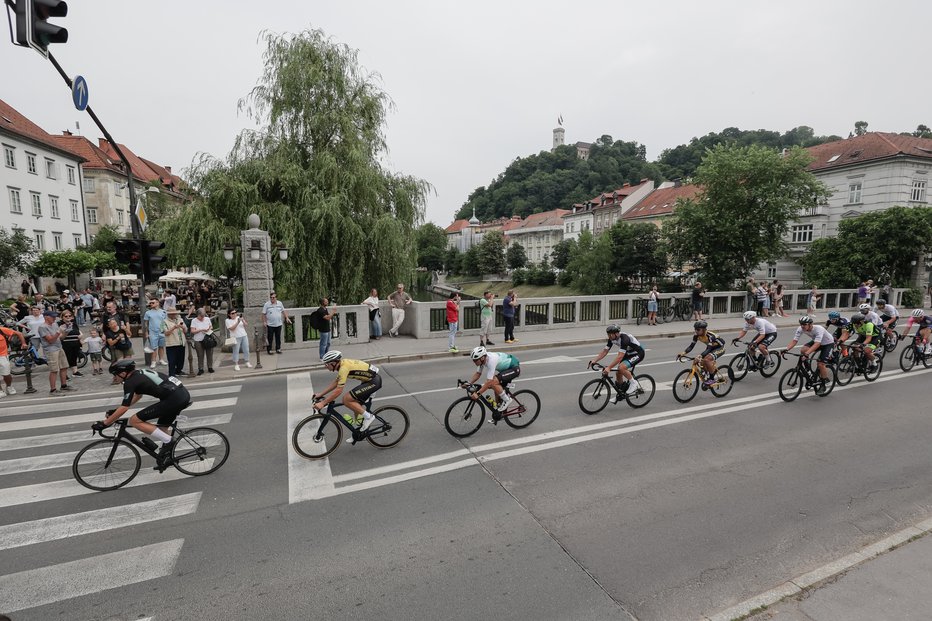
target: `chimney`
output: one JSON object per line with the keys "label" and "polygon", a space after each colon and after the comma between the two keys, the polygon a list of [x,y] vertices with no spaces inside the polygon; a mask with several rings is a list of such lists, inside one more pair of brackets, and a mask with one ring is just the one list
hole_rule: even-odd
{"label": "chimney", "polygon": [[73,135],[72,132],[66,129],[62,131],[62,135],[65,136],[71,136]]}
{"label": "chimney", "polygon": [[164,166],[165,170],[169,173],[171,174],[172,173],[172,169],[171,166]]}
{"label": "chimney", "polygon": [[682,180],[681,178],[677,178],[673,180],[674,184],[673,188],[678,188],[682,186]]}

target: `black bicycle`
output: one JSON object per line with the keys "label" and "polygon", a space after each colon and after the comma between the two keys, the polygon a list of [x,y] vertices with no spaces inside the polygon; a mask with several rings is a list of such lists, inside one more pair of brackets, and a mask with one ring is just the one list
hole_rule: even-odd
{"label": "black bicycle", "polygon": [[503,413],[497,410],[498,404],[494,395],[480,395],[474,400],[471,395],[479,390],[480,385],[457,379],[457,386],[466,389],[467,395],[454,401],[446,412],[444,423],[446,430],[453,436],[459,438],[471,436],[481,427],[486,417],[486,408],[491,411],[492,424],[496,426],[501,419],[512,428],[525,428],[534,422],[540,413],[540,398],[535,392],[527,389],[510,392],[513,381],[503,387],[504,392],[512,399]]}
{"label": "black bicycle", "polygon": [[[683,321],[690,319],[693,313],[691,302],[688,298],[681,298],[671,297],[670,303],[668,307],[662,311],[662,316],[664,321],[669,323],[676,319]],[[658,311],[658,316],[661,314]]]}
{"label": "black bicycle", "polygon": [[[636,319],[636,324],[640,325],[642,321],[646,321],[649,313],[647,309],[649,301],[648,299],[638,297],[637,300],[638,309],[635,313]],[[655,321],[658,323],[663,323],[662,311],[658,310],[655,314]]]}
{"label": "black bicycle", "polygon": [[787,402],[794,401],[800,394],[803,389],[812,389],[818,397],[824,397],[831,393],[837,381],[835,368],[831,365],[825,365],[830,375],[828,380],[822,378],[817,369],[817,362],[808,355],[784,351],[780,356],[793,355],[799,358],[797,365],[785,373],[779,381],[778,390],[781,399]]}
{"label": "black bicycle", "polygon": [[[740,381],[750,372],[759,372],[762,377],[769,378],[776,374],[781,364],[781,357],[777,352],[768,350],[768,355],[762,362],[756,344],[752,341],[736,341],[746,345],[746,350],[735,357],[729,365],[731,378],[735,381]],[[737,343],[732,341],[733,346]]]}
{"label": "black bicycle", "polygon": [[[362,431],[351,421],[349,415],[342,415],[333,402],[329,403],[325,412],[312,414],[298,423],[292,434],[292,445],[295,451],[304,458],[314,460],[326,457],[333,453],[342,443],[344,427],[348,430],[352,439],[352,445],[365,440],[375,447],[382,449],[394,447],[406,436],[409,428],[409,419],[407,414],[402,408],[392,405],[385,405],[372,412],[372,398],[365,403],[366,410],[371,412],[376,419],[366,431]],[[315,402],[324,400],[319,397]]]}
{"label": "black bicycle", "polygon": [[[899,362],[901,369],[905,372],[909,372],[916,365],[921,363],[927,368],[932,368],[932,353],[928,354],[924,353],[924,346],[922,338],[918,333],[913,338],[912,343],[902,351]],[[901,334],[900,339],[905,338]]]}
{"label": "black bicycle", "polygon": [[170,425],[173,439],[169,460],[158,462],[158,449],[153,441],[147,437],[140,439],[127,431],[127,419],[121,419],[115,422],[116,432],[108,437],[102,429],[99,433],[103,439],[95,441],[84,447],[75,457],[72,470],[74,478],[82,485],[95,491],[106,491],[118,489],[133,480],[140,470],[141,462],[140,449],[157,461],[156,470],[160,473],[172,466],[184,474],[192,476],[203,476],[216,471],[227,461],[230,449],[228,440],[223,433],[207,426],[184,430],[178,424],[184,421],[185,417],[179,417]]}
{"label": "black bicycle", "polygon": [[872,366],[863,350],[863,343],[853,343],[849,346],[839,343],[840,348],[847,348],[848,353],[839,358],[837,366],[837,378],[838,384],[843,386],[849,384],[856,375],[862,375],[869,382],[875,381],[879,376],[883,367],[883,357],[875,354],[875,366]]}
{"label": "black bicycle", "polygon": [[646,406],[653,398],[656,388],[656,384],[653,378],[646,374],[642,374],[633,376],[640,386],[636,391],[628,394],[629,381],[618,382],[609,374],[604,376],[601,372],[605,367],[598,363],[593,363],[587,367],[599,372],[601,377],[588,381],[583,387],[578,398],[580,409],[587,414],[592,415],[599,413],[607,406],[612,395],[616,395],[616,403],[625,400],[632,408],[640,408]]}

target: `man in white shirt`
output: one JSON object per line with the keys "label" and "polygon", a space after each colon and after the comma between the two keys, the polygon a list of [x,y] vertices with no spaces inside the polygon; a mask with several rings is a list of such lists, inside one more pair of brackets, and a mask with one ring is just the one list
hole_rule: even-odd
{"label": "man in white shirt", "polygon": [[263,305],[262,314],[263,325],[267,328],[267,354],[272,355],[273,338],[275,342],[275,353],[281,354],[281,339],[283,322],[292,323],[292,320],[288,316],[283,304],[278,300],[275,292],[270,292],[270,300]]}

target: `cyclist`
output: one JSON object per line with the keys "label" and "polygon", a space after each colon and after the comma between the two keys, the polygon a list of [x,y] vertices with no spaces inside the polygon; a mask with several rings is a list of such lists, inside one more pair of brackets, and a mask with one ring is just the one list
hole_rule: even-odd
{"label": "cyclist", "polygon": [[464,388],[476,383],[483,376],[484,380],[479,389],[469,394],[473,401],[490,388],[494,391],[498,404],[492,418],[496,420],[506,409],[512,400],[503,389],[520,375],[520,361],[513,355],[501,352],[497,353],[488,351],[484,346],[477,346],[471,352],[471,360],[478,368]]}
{"label": "cyclist", "polygon": [[897,309],[883,298],[877,300],[876,305],[877,312],[882,325],[877,324],[884,335],[889,336],[892,334],[896,327],[899,316]]}
{"label": "cyclist", "polygon": [[824,327],[815,325],[812,317],[806,315],[799,319],[800,326],[796,331],[793,338],[780,356],[785,359],[785,352],[792,350],[804,335],[811,340],[807,345],[802,348],[802,355],[807,358],[817,351],[819,352],[818,365],[818,371],[823,383],[829,380],[826,364],[832,357],[835,339]]}
{"label": "cyclist", "polygon": [[695,333],[691,342],[685,350],[679,354],[679,357],[684,357],[692,351],[698,341],[703,342],[706,346],[705,350],[700,354],[703,366],[708,374],[708,378],[703,383],[708,386],[715,383],[716,365],[715,360],[725,352],[725,340],[707,329],[707,321],[701,320],[694,323],[694,329]]}
{"label": "cyclist", "polygon": [[[631,395],[641,388],[639,384],[632,374],[634,367],[645,358],[645,351],[635,337],[626,333],[621,333],[620,326],[614,324],[607,326],[606,331],[608,339],[606,344],[598,356],[589,361],[589,367],[606,356],[614,344],[619,348],[619,352],[611,364],[607,365],[603,370],[603,375],[608,375],[612,368],[617,366],[616,381],[619,385],[625,382],[629,383],[625,393]],[[610,400],[611,403],[616,403],[621,399],[621,394],[613,394]]]}
{"label": "cyclist", "polygon": [[[92,427],[95,431],[99,431],[111,425],[125,414],[142,396],[147,395],[157,398],[158,402],[147,406],[130,417],[129,421],[132,426],[141,432],[162,443],[158,453],[157,462],[160,467],[167,465],[170,458],[172,443],[170,427],[179,413],[191,403],[190,393],[177,378],[148,369],[136,369],[136,362],[131,359],[122,359],[110,364],[109,373],[123,383],[123,400],[120,406],[109,412],[107,418],[103,421],[95,423]],[[143,442],[149,445],[148,438],[143,438]],[[155,448],[154,442],[149,448]]]}
{"label": "cyclist", "polygon": [[825,328],[828,329],[835,328],[834,335],[835,339],[837,340],[846,327],[850,324],[847,318],[842,317],[840,312],[836,310],[828,312],[828,320],[826,321]]}
{"label": "cyclist", "polygon": [[918,333],[924,343],[924,348],[923,353],[926,355],[932,354],[932,316],[927,315],[923,309],[914,309],[912,312],[903,335],[903,339],[908,335],[914,323],[918,325]]}
{"label": "cyclist", "polygon": [[759,368],[772,364],[767,357],[769,353],[767,347],[774,342],[777,337],[777,329],[775,325],[767,320],[757,316],[755,312],[751,311],[746,311],[743,316],[745,324],[737,338],[732,340],[732,345],[735,347],[748,331],[756,330],[758,334],[752,341],[751,348],[756,348],[761,352],[756,362]]}
{"label": "cyclist", "polygon": [[879,327],[882,322],[881,322],[879,314],[877,314],[869,304],[865,303],[866,304],[860,304],[858,308],[860,313],[865,316],[866,320],[867,321]]}
{"label": "cyclist", "polygon": [[[313,408],[321,411],[343,394],[342,403],[356,415],[351,419],[348,414],[343,416],[350,424],[359,424],[362,417],[359,430],[364,432],[371,426],[375,419],[372,413],[367,410],[364,405],[382,386],[382,380],[379,374],[379,368],[364,361],[344,358],[340,351],[332,350],[324,354],[322,361],[328,370],[338,373],[337,377],[321,392],[313,395],[314,400],[323,399],[314,403]],[[344,395],[344,389],[348,379],[357,380],[361,383]],[[354,438],[348,438],[347,442],[352,442]]]}
{"label": "cyclist", "polygon": [[880,336],[880,330],[861,313],[857,313],[851,316],[849,325],[842,334],[838,342],[844,342],[852,334],[857,334],[856,343],[862,343],[864,353],[868,360],[871,370],[875,369],[876,363],[874,351],[877,347],[877,340]]}

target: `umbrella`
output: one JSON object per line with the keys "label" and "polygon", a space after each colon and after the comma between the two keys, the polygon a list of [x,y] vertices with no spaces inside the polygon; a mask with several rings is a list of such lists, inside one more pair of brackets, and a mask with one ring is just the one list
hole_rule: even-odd
{"label": "umbrella", "polygon": [[194,272],[196,273],[186,274],[184,277],[190,280],[199,280],[216,281],[217,279],[210,275],[203,272]]}
{"label": "umbrella", "polygon": [[138,276],[134,274],[118,274],[117,275],[103,276],[93,278],[100,281],[135,281],[139,280]]}
{"label": "umbrella", "polygon": [[190,277],[190,275],[186,273],[178,271],[170,271],[163,276],[159,278],[159,280],[172,281],[182,281]]}

